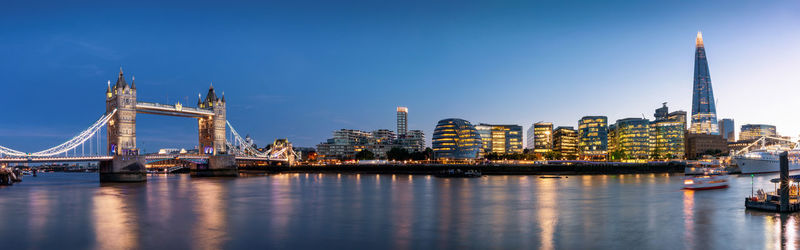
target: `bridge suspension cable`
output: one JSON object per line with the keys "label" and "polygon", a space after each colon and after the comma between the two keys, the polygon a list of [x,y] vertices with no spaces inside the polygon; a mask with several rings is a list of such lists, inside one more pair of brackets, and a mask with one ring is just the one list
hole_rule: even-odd
{"label": "bridge suspension cable", "polygon": [[226,144],[228,144],[228,147],[235,151],[235,153],[240,154],[268,158],[269,156],[268,152],[263,152],[263,153],[259,151],[253,147],[252,143],[242,138],[235,129],[230,123],[230,122],[226,120],[226,123],[231,132],[233,136],[234,142],[226,141]]}
{"label": "bridge suspension cable", "polygon": [[[78,146],[82,146],[86,141],[99,134],[98,132],[102,129],[117,111],[115,108],[114,110],[104,115],[88,128],[64,143],[57,145],[57,146],[33,153],[27,153],[1,146],[0,147],[0,154],[21,157],[29,156],[34,157],[49,157],[64,153],[64,154],[68,154],[70,150],[73,150],[73,155],[77,154],[76,149]],[[98,139],[98,147],[99,145],[99,137]],[[81,150],[83,153],[83,146]],[[98,148],[98,154],[99,152],[99,146]]]}

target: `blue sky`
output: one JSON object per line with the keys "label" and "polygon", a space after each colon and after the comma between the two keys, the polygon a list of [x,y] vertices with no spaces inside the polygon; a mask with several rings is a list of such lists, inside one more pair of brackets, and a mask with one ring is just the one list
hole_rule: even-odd
{"label": "blue sky", "polygon": [[[341,128],[369,130],[395,127],[395,106],[409,106],[409,128],[425,130],[428,140],[437,120],[456,116],[476,123],[529,124],[538,121],[552,121],[557,126],[574,126],[583,115],[607,115],[610,120],[645,116],[652,119],[653,110],[666,101],[672,110],[690,110],[695,32],[703,30],[719,117],[735,119],[737,127],[746,123],[777,124],[779,133],[797,137],[800,127],[796,115],[800,57],[800,3],[776,1],[613,1],[475,2],[453,1],[329,1],[239,2],[175,1],[170,3],[105,1],[80,3],[22,1],[4,4],[0,12],[0,79],[3,89],[0,145],[26,151],[36,151],[58,144],[91,125],[104,111],[105,81],[114,80],[121,65],[127,76],[136,75],[139,101],[195,103],[197,94],[206,91],[212,80],[217,91],[224,91],[228,102],[228,119],[240,132],[250,134],[261,145],[286,136],[298,146],[314,146]],[[197,143],[196,120],[140,114],[137,134],[139,147],[151,152],[163,147],[194,147]]]}

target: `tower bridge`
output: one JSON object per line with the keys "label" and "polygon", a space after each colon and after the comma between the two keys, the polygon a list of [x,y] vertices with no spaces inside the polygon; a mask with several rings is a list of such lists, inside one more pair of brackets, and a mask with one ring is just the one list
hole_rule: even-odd
{"label": "tower bridge", "polygon": [[[177,103],[173,105],[138,101],[135,78],[128,84],[121,68],[117,80],[113,85],[108,81],[105,97],[106,111],[94,124],[71,139],[54,147],[29,154],[0,145],[0,164],[27,162],[69,162],[92,161],[100,162],[100,180],[106,182],[146,181],[145,165],[149,162],[154,162],[172,159],[181,159],[193,162],[191,172],[195,176],[238,176],[237,165],[249,162],[261,162],[287,164],[293,164],[297,156],[289,142],[285,140],[276,140],[269,150],[261,151],[255,148],[251,140],[242,138],[226,118],[226,102],[224,94],[218,97],[212,84],[204,98],[199,94],[196,108]],[[170,155],[140,155],[136,139],[136,124],[137,114],[163,115],[198,119],[198,154]],[[105,126],[106,132],[105,153],[101,148],[101,131]],[[87,143],[89,154],[86,155]]]}

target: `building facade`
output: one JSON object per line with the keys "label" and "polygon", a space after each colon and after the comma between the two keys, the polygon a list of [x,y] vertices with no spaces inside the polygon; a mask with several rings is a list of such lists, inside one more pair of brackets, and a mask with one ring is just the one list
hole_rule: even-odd
{"label": "building facade", "polygon": [[668,112],[668,108],[664,102],[661,108],[656,109],[654,121],[650,123],[650,136],[651,158],[662,159],[684,159],[685,155],[686,113],[683,111]]}
{"label": "building facade", "polygon": [[481,139],[475,127],[469,122],[463,119],[451,118],[440,120],[436,126],[432,138],[432,142],[434,159],[441,160],[473,160],[478,158],[481,150]]}
{"label": "building facade", "polygon": [[617,120],[615,126],[615,138],[616,143],[615,150],[622,153],[626,159],[648,159],[651,153],[650,142],[650,121],[642,118],[628,118]]}
{"label": "building facade", "polygon": [[573,160],[578,158],[578,143],[579,139],[577,130],[572,127],[559,126],[554,130],[553,135],[553,151],[561,155],[561,159]]}
{"label": "building facade", "polygon": [[688,160],[695,160],[700,158],[704,155],[727,154],[729,150],[727,141],[719,135],[703,134],[698,134],[686,133],[686,142],[685,155]]}
{"label": "building facade", "polygon": [[532,124],[529,128],[526,133],[526,146],[525,148],[530,150],[532,153],[532,151],[535,147],[535,124]]}
{"label": "building facade", "polygon": [[578,128],[579,138],[579,150],[580,158],[586,160],[604,160],[607,158],[608,148],[608,133],[607,116],[585,116],[580,119]]}
{"label": "building facade", "polygon": [[719,135],[719,130],[717,120],[715,103],[708,63],[703,41],[702,34],[698,32],[696,40],[696,45],[694,73],[692,112],[692,123],[689,132],[696,134],[706,134]]}
{"label": "building facade", "polygon": [[740,133],[740,140],[747,140],[758,139],[764,136],[774,137],[778,137],[776,126],[772,125],[764,124],[746,124],[741,126]]}
{"label": "building facade", "polygon": [[501,154],[508,153],[523,153],[522,140],[522,127],[518,125],[497,125],[481,123],[475,127],[479,135],[482,142],[482,153],[497,153]]}
{"label": "building facade", "polygon": [[408,126],[408,108],[406,107],[397,107],[397,134],[401,136],[402,136],[407,134]]}
{"label": "building facade", "polygon": [[736,141],[734,120],[726,118],[719,121],[718,128],[719,126],[720,133],[724,139],[725,139],[729,142],[734,142]]}
{"label": "building facade", "polygon": [[553,146],[553,124],[549,122],[540,122],[534,124],[534,153],[544,154],[551,151]]}

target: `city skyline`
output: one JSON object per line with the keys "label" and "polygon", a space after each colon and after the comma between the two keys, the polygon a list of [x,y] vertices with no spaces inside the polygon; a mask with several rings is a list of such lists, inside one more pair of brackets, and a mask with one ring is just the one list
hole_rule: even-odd
{"label": "city skyline", "polygon": [[[674,110],[691,110],[692,63],[694,33],[701,29],[709,52],[719,119],[732,118],[739,124],[773,124],[781,135],[798,136],[800,128],[788,114],[800,103],[791,96],[800,77],[791,73],[800,52],[792,46],[800,41],[799,35],[779,30],[798,26],[797,3],[727,6],[725,13],[708,14],[694,9],[695,5],[661,4],[603,7],[586,4],[569,15],[570,6],[540,4],[527,6],[487,4],[452,9],[434,5],[412,12],[435,26],[424,27],[411,16],[379,7],[381,17],[353,13],[335,14],[288,5],[275,6],[274,12],[289,11],[269,18],[251,13],[241,13],[242,20],[216,23],[214,14],[192,26],[179,18],[196,19],[213,12],[211,6],[200,6],[181,12],[177,6],[166,6],[157,10],[111,6],[102,13],[121,10],[134,16],[151,16],[154,20],[136,24],[97,13],[76,18],[87,13],[76,9],[59,14],[72,19],[67,25],[51,22],[57,18],[24,6],[9,6],[0,20],[16,20],[2,23],[0,50],[9,55],[0,61],[7,94],[0,104],[14,108],[7,111],[0,132],[4,145],[27,151],[45,148],[76,134],[101,115],[107,80],[114,80],[121,64],[127,74],[138,76],[139,100],[193,105],[195,94],[206,91],[211,82],[229,97],[228,119],[263,145],[277,138],[287,138],[297,146],[314,146],[340,128],[370,130],[395,127],[397,119],[389,113],[398,106],[408,107],[408,129],[420,129],[431,136],[437,120],[459,117],[475,124],[518,124],[526,129],[536,121],[549,121],[555,126],[576,126],[581,116],[604,115],[611,121],[648,114],[665,101]],[[164,147],[196,147],[196,123],[171,118],[142,115],[138,120],[138,145],[150,153]],[[328,17],[334,20],[307,35],[273,27],[289,23],[307,29]],[[489,92],[488,87],[497,90],[495,98],[480,98],[443,102],[440,98],[449,91],[456,96],[473,96]],[[572,15],[586,14],[594,6],[606,11],[569,21]],[[651,18],[627,12],[640,7],[654,12]],[[508,21],[482,20],[481,15],[495,16],[507,13]],[[441,16],[460,19],[467,26],[454,25]],[[763,105],[747,104],[769,94]],[[188,27],[182,34],[169,34],[169,30]],[[392,32],[374,33],[388,27],[398,28]],[[191,46],[187,37],[202,36]],[[550,11],[556,12],[537,19],[534,15]],[[634,17],[641,19],[637,25],[625,21]],[[60,29],[53,35],[38,30]],[[173,18],[162,12],[172,10],[177,13]],[[160,22],[168,27],[150,30]],[[118,41],[110,37],[126,37],[129,41]],[[605,27],[600,31],[587,32],[593,27]],[[289,18],[296,13],[306,20]],[[317,19],[310,18],[316,14],[327,14]],[[146,42],[157,36],[161,41]],[[167,121],[171,126],[156,126]],[[249,20],[256,28],[246,27]]]}

